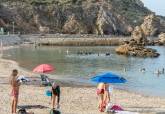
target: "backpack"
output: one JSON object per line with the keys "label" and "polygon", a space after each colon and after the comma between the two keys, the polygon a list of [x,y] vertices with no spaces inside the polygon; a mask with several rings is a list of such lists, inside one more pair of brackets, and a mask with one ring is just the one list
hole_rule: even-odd
{"label": "backpack", "polygon": [[51,109],[50,112],[50,114],[61,114],[60,111],[53,109]]}
{"label": "backpack", "polygon": [[23,108],[19,110],[18,113],[19,114],[27,114],[26,110]]}

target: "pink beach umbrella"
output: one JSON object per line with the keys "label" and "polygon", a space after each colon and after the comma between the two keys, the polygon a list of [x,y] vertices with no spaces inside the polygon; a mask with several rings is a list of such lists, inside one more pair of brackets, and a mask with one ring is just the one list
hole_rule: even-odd
{"label": "pink beach umbrella", "polygon": [[53,66],[48,64],[42,64],[38,66],[33,69],[33,72],[40,73],[47,73],[51,72],[55,70]]}

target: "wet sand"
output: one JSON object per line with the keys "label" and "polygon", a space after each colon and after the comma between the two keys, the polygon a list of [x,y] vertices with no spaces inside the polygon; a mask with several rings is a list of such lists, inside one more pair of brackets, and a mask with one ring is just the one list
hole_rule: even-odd
{"label": "wet sand", "polygon": [[[49,114],[50,109],[51,107],[50,102],[50,98],[46,96],[45,95],[45,90],[51,89],[48,87],[40,87],[40,83],[37,83],[39,79],[39,75],[33,73],[20,68],[16,62],[8,60],[0,59],[0,99],[1,97],[0,104],[0,114],[10,114],[11,103],[10,100],[10,89],[11,89],[8,83],[8,79],[10,75],[12,69],[17,68],[15,69],[19,69],[19,75],[24,75],[29,77],[35,83],[36,80],[37,85],[32,83],[27,85],[22,85],[20,89],[20,93],[19,106],[23,108],[23,106],[28,108],[28,111],[32,111],[36,114]],[[100,114],[97,109],[98,106],[96,93],[95,92],[95,87],[92,87],[76,86],[72,83],[66,83],[62,82],[57,80],[62,87],[61,88],[61,106],[60,111],[61,109],[62,114]],[[117,90],[116,88],[113,92],[112,99],[112,103],[115,104],[121,105],[125,110],[134,112],[138,112],[141,114],[165,114],[165,96],[164,98],[145,96],[138,94],[129,92],[122,90]]]}

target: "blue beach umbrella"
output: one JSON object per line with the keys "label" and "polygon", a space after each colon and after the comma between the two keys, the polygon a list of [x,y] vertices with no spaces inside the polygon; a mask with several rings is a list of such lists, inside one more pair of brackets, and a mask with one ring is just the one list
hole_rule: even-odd
{"label": "blue beach umbrella", "polygon": [[106,72],[106,73],[99,74],[92,78],[91,77],[91,81],[98,83],[102,83],[100,82],[105,83],[125,83],[127,80],[125,78],[121,77],[118,75],[114,74],[110,72]]}

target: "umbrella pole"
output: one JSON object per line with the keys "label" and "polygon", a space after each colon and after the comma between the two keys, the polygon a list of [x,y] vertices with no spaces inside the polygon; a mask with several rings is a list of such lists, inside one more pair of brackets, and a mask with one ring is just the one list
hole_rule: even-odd
{"label": "umbrella pole", "polygon": [[1,50],[0,57],[4,56],[3,55],[3,45],[2,38],[0,44],[1,44],[0,47]]}

